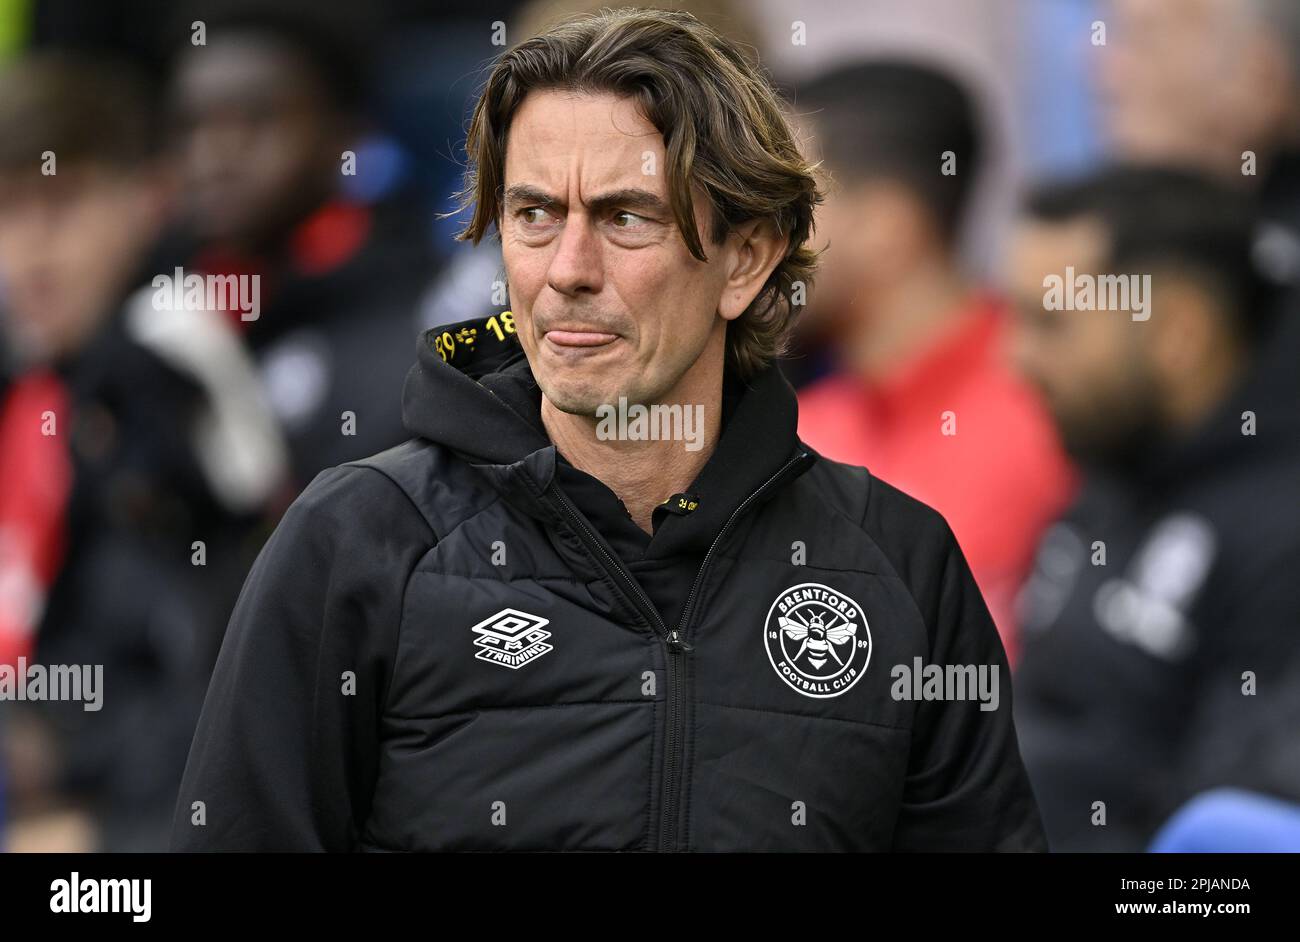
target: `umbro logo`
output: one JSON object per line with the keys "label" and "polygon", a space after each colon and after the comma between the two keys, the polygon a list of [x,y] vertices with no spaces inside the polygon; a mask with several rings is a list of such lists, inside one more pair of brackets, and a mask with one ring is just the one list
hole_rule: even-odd
{"label": "umbro logo", "polygon": [[543,628],[549,623],[548,619],[510,608],[506,608],[473,626],[471,630],[479,636],[473,642],[481,649],[474,655],[478,659],[516,670],[554,649],[546,640],[552,634]]}

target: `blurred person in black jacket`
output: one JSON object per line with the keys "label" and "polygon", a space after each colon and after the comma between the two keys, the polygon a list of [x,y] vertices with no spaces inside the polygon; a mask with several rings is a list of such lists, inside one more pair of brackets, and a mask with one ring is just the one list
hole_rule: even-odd
{"label": "blurred person in black jacket", "polygon": [[[362,150],[367,72],[364,51],[368,22],[354,10],[344,12],[279,0],[273,3],[201,3],[181,18],[185,37],[175,61],[171,98],[183,168],[184,225],[194,243],[186,267],[220,274],[257,275],[260,280],[260,314],[250,321],[231,311],[255,355],[270,401],[290,441],[295,493],[323,468],[391,447],[408,437],[400,421],[400,388],[416,342],[418,296],[433,274],[426,218],[417,202],[404,198],[400,189],[372,199],[359,196],[382,171]],[[196,44],[189,23],[203,20],[203,44]]]}
{"label": "blurred person in black jacket", "polygon": [[9,846],[62,849],[160,849],[212,661],[242,576],[256,547],[247,537],[287,467],[284,447],[269,410],[257,395],[256,373],[222,313],[155,309],[151,281],[148,258],[168,216],[171,178],[159,153],[148,88],[121,65],[49,53],[18,61],[0,79],[0,321],[10,364],[0,398],[0,664],[22,675],[22,664],[103,666],[99,709],[86,711],[84,702],[34,701],[4,705],[15,825]]}
{"label": "blurred person in black jacket", "polygon": [[[1295,499],[1300,470],[1300,390],[1294,368],[1273,359],[1267,346],[1274,292],[1258,272],[1250,251],[1258,217],[1246,194],[1185,172],[1120,166],[1078,182],[1044,189],[1031,198],[1012,253],[1020,316],[1014,353],[1022,369],[1041,389],[1068,447],[1085,470],[1084,486],[1073,508],[1047,533],[1022,598],[1023,648],[1014,718],[1053,850],[1143,850],[1162,822],[1189,798],[1214,786],[1230,785],[1300,801],[1300,756],[1294,736],[1294,681],[1300,635],[1300,506]],[[1116,308],[1101,276],[1120,275],[1130,293]]]}

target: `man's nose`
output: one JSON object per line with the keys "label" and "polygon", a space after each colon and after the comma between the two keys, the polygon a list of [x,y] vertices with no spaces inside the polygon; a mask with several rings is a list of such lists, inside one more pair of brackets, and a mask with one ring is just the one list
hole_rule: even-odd
{"label": "man's nose", "polygon": [[548,283],[552,289],[562,294],[571,296],[583,292],[595,293],[600,291],[603,284],[603,248],[591,222],[585,214],[570,214],[562,227],[557,246],[548,270]]}

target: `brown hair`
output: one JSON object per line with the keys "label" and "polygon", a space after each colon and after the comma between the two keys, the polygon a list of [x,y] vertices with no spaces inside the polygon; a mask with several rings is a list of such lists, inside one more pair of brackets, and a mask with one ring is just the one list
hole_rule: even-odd
{"label": "brown hair", "polygon": [[622,8],[568,18],[509,49],[492,68],[472,115],[466,146],[469,160],[458,213],[473,208],[472,220],[456,237],[478,244],[493,223],[500,225],[506,137],[514,113],[530,90],[552,89],[591,93],[609,92],[635,98],[645,116],[665,137],[670,205],[686,245],[695,258],[706,261],[695,221],[691,182],[704,189],[711,204],[711,243],[721,243],[733,226],[751,219],[770,218],[789,243],[784,257],[746,311],[728,325],[727,359],[742,379],[750,377],[783,352],[796,314],[795,291],[810,288],[818,257],[807,245],[815,207],[823,198],[814,169],[801,154],[780,101],[771,83],[738,47],[687,12]]}

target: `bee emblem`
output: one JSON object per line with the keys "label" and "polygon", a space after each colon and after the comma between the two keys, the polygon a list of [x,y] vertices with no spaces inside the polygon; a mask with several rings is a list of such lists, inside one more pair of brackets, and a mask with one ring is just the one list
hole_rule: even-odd
{"label": "bee emblem", "polygon": [[802,642],[799,650],[793,657],[794,662],[807,653],[809,663],[818,671],[826,664],[828,654],[842,667],[844,662],[835,651],[835,646],[844,644],[854,637],[858,625],[848,622],[827,628],[821,614],[812,614],[805,624],[783,616],[778,617],[779,625],[792,640]]}
{"label": "bee emblem", "polygon": [[764,628],[765,647],[774,670],[790,686],[803,695],[820,698],[833,697],[844,693],[860,679],[870,658],[871,646],[870,632],[861,607],[846,595],[822,584],[806,583],[786,589],[771,606]]}

